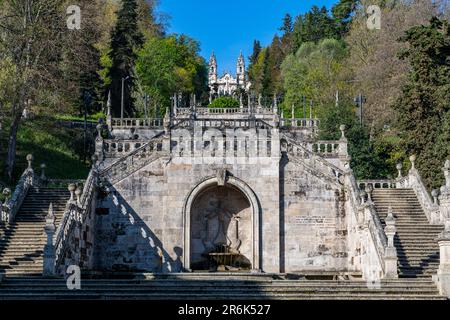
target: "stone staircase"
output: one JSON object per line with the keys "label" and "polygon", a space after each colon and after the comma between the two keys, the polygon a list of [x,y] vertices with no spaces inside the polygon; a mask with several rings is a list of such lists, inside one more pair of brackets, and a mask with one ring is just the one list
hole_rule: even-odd
{"label": "stone staircase", "polygon": [[81,279],[81,290],[69,290],[64,280],[39,278],[8,277],[0,283],[0,300],[12,299],[17,300],[33,299],[52,300],[56,299],[65,300],[69,299],[98,300],[192,300],[259,300],[263,299],[302,300],[430,300],[445,300],[438,292],[435,284],[429,279],[397,279],[382,281],[379,289],[372,288],[363,280],[291,280],[281,275],[261,275],[257,276],[208,274],[201,275],[185,274],[173,274],[167,277],[144,279],[146,278],[118,279]]}
{"label": "stone staircase", "polygon": [[46,243],[46,236],[44,231],[45,219],[50,203],[53,203],[54,212],[56,219],[55,225],[58,225],[63,215],[66,204],[70,197],[70,193],[64,189],[53,189],[42,188],[30,190],[25,199],[18,213],[14,222],[8,226],[4,225],[0,227],[0,274],[4,274],[13,276],[26,275],[41,275],[43,268],[43,250]]}
{"label": "stone staircase", "polygon": [[438,225],[430,225],[417,197],[412,189],[374,189],[372,197],[377,211],[384,227],[384,219],[386,218],[389,206],[392,207],[396,221],[397,234],[394,239],[394,243],[396,247],[399,260],[399,277],[404,278],[429,278],[436,273],[439,266],[439,247],[436,239],[445,227]]}

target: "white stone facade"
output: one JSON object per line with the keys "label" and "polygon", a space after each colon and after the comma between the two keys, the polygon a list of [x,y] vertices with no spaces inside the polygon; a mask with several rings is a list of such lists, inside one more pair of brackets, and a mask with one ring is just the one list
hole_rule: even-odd
{"label": "white stone facade", "polygon": [[241,51],[241,53],[236,63],[236,78],[231,73],[225,72],[220,78],[218,75],[218,67],[216,58],[214,53],[212,53],[209,63],[209,72],[208,83],[211,95],[214,96],[231,96],[236,94],[239,89],[247,92],[250,88],[250,84],[247,80],[246,76],[245,61]]}

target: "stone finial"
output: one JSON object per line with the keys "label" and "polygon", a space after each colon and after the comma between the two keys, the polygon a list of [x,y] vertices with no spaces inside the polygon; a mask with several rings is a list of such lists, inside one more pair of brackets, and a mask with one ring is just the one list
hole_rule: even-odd
{"label": "stone finial", "polygon": [[258,99],[258,108],[261,108],[262,106],[262,94],[259,94]]}
{"label": "stone finial", "polygon": [[359,193],[359,194],[361,201],[361,205],[364,205],[365,203],[365,199],[367,195],[367,193],[363,190],[361,189]]}
{"label": "stone finial", "polygon": [[398,163],[396,166],[396,168],[398,172],[398,178],[402,178],[402,163]]}
{"label": "stone finial", "polygon": [[47,164],[43,163],[40,165],[41,171],[40,179],[42,180],[46,180],[46,178],[45,173],[46,165]]}
{"label": "stone finial", "polygon": [[368,198],[368,202],[372,202],[372,196],[373,188],[372,183],[371,185],[370,183],[365,186],[365,191],[367,194]]}
{"label": "stone finial", "polygon": [[2,192],[5,197],[5,199],[4,203],[6,204],[9,199],[9,197],[11,194],[11,189],[8,188],[4,188],[3,192]]}
{"label": "stone finial", "polygon": [[80,188],[76,188],[75,193],[76,198],[77,200],[77,204],[80,204],[81,202],[81,198],[82,190]]}
{"label": "stone finial", "polygon": [[103,125],[100,122],[99,125],[98,123],[96,127],[97,133],[97,139],[101,140],[103,139],[102,134]]}
{"label": "stone finial", "polygon": [[26,159],[28,163],[28,169],[32,169],[32,162],[34,159],[33,155],[32,154],[28,154],[26,157]]}
{"label": "stone finial", "polygon": [[292,104],[291,109],[291,116],[292,120],[295,119],[295,109],[294,104]]}
{"label": "stone finial", "polygon": [[340,125],[341,136],[341,140],[342,140],[346,139],[345,135],[346,125]]}
{"label": "stone finial", "polygon": [[438,205],[438,199],[439,193],[439,189],[433,189],[431,193],[432,196],[434,201],[434,205]]}
{"label": "stone finial", "polygon": [[276,94],[274,94],[273,99],[273,111],[274,113],[278,113],[278,103]]}
{"label": "stone finial", "polygon": [[384,230],[388,241],[387,246],[385,249],[385,253],[384,257],[385,261],[385,274],[386,278],[398,278],[397,263],[398,259],[396,249],[394,245],[394,239],[396,232],[396,227],[395,225],[396,223],[391,205],[388,209],[388,214],[385,220],[386,226]]}
{"label": "stone finial", "polygon": [[72,183],[68,185],[68,190],[70,193],[70,200],[68,201],[73,202],[75,199],[75,195],[76,185],[73,183]]}
{"label": "stone finial", "polygon": [[46,223],[44,229],[47,236],[47,242],[44,248],[43,265],[43,272],[45,276],[50,276],[55,274],[55,249],[53,243],[53,236],[56,230],[55,221],[55,217],[53,209],[53,203],[50,203],[49,209],[46,218]]}
{"label": "stone finial", "polygon": [[450,160],[447,159],[444,164],[443,170],[445,179],[445,185],[449,190],[450,188]]}
{"label": "stone finial", "polygon": [[53,203],[50,203],[47,216],[46,217],[46,228],[51,227],[55,228],[55,217],[53,207]]}
{"label": "stone finial", "polygon": [[108,92],[107,108],[107,117],[111,117],[112,116],[111,112],[112,102],[111,95],[111,91]]}
{"label": "stone finial", "polygon": [[396,221],[395,220],[392,207],[390,205],[388,208],[388,212],[386,220],[386,222]]}
{"label": "stone finial", "polygon": [[411,163],[411,170],[414,170],[415,168],[416,155],[411,155],[409,159]]}
{"label": "stone finial", "polygon": [[241,92],[239,99],[240,105],[240,109],[243,109],[244,105],[243,99],[243,95]]}
{"label": "stone finial", "polygon": [[97,154],[93,154],[91,158],[92,164],[94,166],[96,165],[99,158]]}

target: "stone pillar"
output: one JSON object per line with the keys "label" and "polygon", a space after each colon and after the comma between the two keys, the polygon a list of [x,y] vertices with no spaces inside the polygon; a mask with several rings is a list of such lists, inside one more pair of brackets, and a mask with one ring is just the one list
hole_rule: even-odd
{"label": "stone pillar", "polygon": [[78,188],[75,190],[76,202],[79,207],[81,204],[81,198],[82,190],[79,188]]}
{"label": "stone pillar", "polygon": [[32,169],[32,162],[34,159],[33,155],[32,154],[28,154],[26,157],[26,159],[28,163],[28,168],[27,168],[28,170]]}
{"label": "stone pillar", "polygon": [[277,97],[274,93],[273,102],[273,112],[274,114],[278,114],[278,106]]}
{"label": "stone pillar", "polygon": [[72,203],[75,202],[75,195],[76,185],[72,183],[68,185],[68,189],[70,193],[70,197],[69,201]]}
{"label": "stone pillar", "polygon": [[398,271],[397,266],[398,260],[397,253],[396,249],[394,245],[394,237],[396,233],[395,220],[393,213],[392,207],[389,207],[388,211],[388,215],[385,221],[386,225],[385,230],[386,237],[387,235],[388,244],[385,250],[384,258],[385,266],[385,278],[398,278]]}
{"label": "stone pillar", "polygon": [[441,223],[445,223],[446,219],[450,219],[450,161],[448,160],[447,160],[444,165],[443,171],[444,173],[445,181],[445,185],[443,185],[440,189],[440,194],[438,198],[440,217]]}
{"label": "stone pillar", "polygon": [[262,96],[260,93],[258,97],[258,102],[257,113],[261,113],[262,103]]}
{"label": "stone pillar", "polygon": [[42,163],[40,167],[41,169],[40,182],[44,184],[46,183],[47,179],[45,175],[46,164],[44,163]]}
{"label": "stone pillar", "polygon": [[108,94],[107,109],[107,114],[106,119],[107,125],[109,132],[111,132],[113,128],[112,127],[112,117],[111,108],[112,104],[111,99],[111,92],[110,90]]}
{"label": "stone pillar", "polygon": [[[176,92],[173,97],[173,114],[176,118],[178,111],[178,100]],[[210,103],[212,102],[211,95],[210,96]]]}
{"label": "stone pillar", "polygon": [[402,178],[402,167],[403,167],[401,163],[398,163],[396,166],[397,172],[398,170],[398,178],[397,176],[398,180],[400,178]]}
{"label": "stone pillar", "polygon": [[50,203],[48,214],[46,217],[46,224],[44,228],[45,232],[47,236],[47,243],[44,248],[43,267],[43,276],[54,276],[56,272],[55,267],[55,257],[56,259],[55,248],[53,242],[53,237],[56,230],[55,221],[55,217],[53,211],[53,205],[54,204]]}
{"label": "stone pillar", "polygon": [[348,141],[345,135],[346,126],[341,124],[340,129],[341,133],[341,137],[339,141],[339,159],[341,163],[341,167],[345,169],[349,164],[351,159],[348,153]]}
{"label": "stone pillar", "polygon": [[445,230],[439,235],[438,240],[439,247],[440,253],[440,263],[437,276],[437,281],[441,296],[442,294],[450,298],[450,220],[448,217],[445,223]]}
{"label": "stone pillar", "polygon": [[96,127],[97,131],[97,137],[95,140],[95,152],[99,160],[99,161],[103,161],[104,157],[103,148],[104,150],[104,142],[101,132],[102,134],[103,125],[99,123]]}

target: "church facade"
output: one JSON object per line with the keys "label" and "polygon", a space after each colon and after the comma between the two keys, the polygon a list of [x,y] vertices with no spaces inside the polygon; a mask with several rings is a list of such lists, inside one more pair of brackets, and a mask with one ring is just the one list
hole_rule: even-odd
{"label": "church facade", "polygon": [[218,66],[216,57],[213,51],[209,63],[209,68],[208,83],[210,91],[210,95],[213,97],[224,96],[232,96],[236,94],[239,90],[244,91],[248,91],[250,88],[250,84],[247,79],[246,72],[245,60],[241,51],[236,66],[236,78],[230,72],[225,72],[222,76],[218,77]]}

